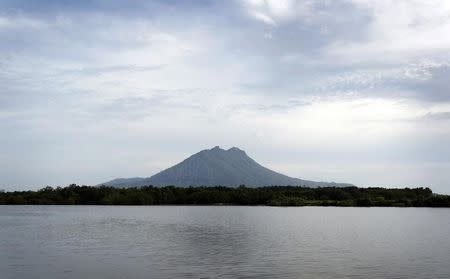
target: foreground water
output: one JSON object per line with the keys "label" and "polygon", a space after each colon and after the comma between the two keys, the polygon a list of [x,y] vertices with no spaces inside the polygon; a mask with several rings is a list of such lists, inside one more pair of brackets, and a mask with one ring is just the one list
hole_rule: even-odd
{"label": "foreground water", "polygon": [[404,278],[450,278],[450,209],[410,208],[350,208],[316,207],[281,208],[274,207],[194,206],[109,207],[103,206],[0,206],[0,278],[167,278]]}

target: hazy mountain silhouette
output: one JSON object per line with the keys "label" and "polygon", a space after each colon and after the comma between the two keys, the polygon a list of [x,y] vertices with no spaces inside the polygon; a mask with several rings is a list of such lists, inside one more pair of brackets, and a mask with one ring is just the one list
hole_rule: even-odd
{"label": "hazy mountain silhouette", "polygon": [[201,151],[193,155],[179,163],[148,178],[120,178],[101,184],[105,185],[119,187],[130,187],[147,185],[162,186],[170,185],[183,186],[234,186],[245,185],[249,187],[254,186],[269,186],[273,185],[282,186],[286,185],[315,187],[322,186],[351,186],[351,184],[318,182],[311,181],[294,178],[278,173],[262,166],[248,156],[244,151],[234,147],[227,150],[222,149],[217,146],[211,149]]}

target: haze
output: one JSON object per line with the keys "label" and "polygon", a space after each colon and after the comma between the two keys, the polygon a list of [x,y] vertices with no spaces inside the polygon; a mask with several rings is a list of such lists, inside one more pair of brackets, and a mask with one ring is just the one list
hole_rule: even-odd
{"label": "haze", "polygon": [[0,190],[36,189],[46,185],[66,185],[73,183],[93,185],[118,177],[150,176],[205,148],[238,146],[263,165],[289,176],[318,181],[345,181],[359,186],[410,187],[427,186],[437,193],[450,193],[450,2],[446,0],[424,1],[400,0],[272,1],[41,1],[1,0],[0,6]]}

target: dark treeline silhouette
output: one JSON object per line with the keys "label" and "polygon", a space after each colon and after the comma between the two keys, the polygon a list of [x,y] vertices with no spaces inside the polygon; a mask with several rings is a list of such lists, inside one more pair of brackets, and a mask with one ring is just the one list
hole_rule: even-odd
{"label": "dark treeline silhouette", "polygon": [[135,188],[125,188],[78,186],[73,184],[67,187],[59,188],[47,187],[37,191],[0,192],[0,204],[37,204],[48,205],[52,204],[69,205],[73,204],[80,205],[208,205],[216,204],[247,205],[294,206],[369,206],[430,207],[450,207],[450,196],[433,194],[429,188],[399,189],[346,187],[340,188],[333,187],[313,188],[286,186],[276,186],[253,188],[242,186],[237,188],[221,187],[193,187],[183,188],[171,186],[161,187],[150,186]]}

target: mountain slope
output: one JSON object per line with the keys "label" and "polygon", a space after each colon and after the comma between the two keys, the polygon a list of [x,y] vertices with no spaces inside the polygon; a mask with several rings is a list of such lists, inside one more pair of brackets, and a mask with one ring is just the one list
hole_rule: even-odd
{"label": "mountain slope", "polygon": [[136,187],[144,185],[142,181],[144,180],[144,178],[136,177],[132,178],[118,178],[102,184],[100,185],[104,185],[116,187]]}
{"label": "mountain slope", "polygon": [[351,184],[330,183],[309,181],[290,177],[276,172],[262,166],[249,157],[244,151],[234,147],[227,150],[222,149],[217,146],[211,149],[201,151],[193,155],[181,162],[148,178],[131,178],[127,179],[121,178],[102,184],[117,187],[128,187],[148,185],[161,186],[169,185],[184,186],[213,186],[217,185],[228,186],[237,186],[241,185],[252,186],[289,185],[315,187],[322,186],[350,186]]}

